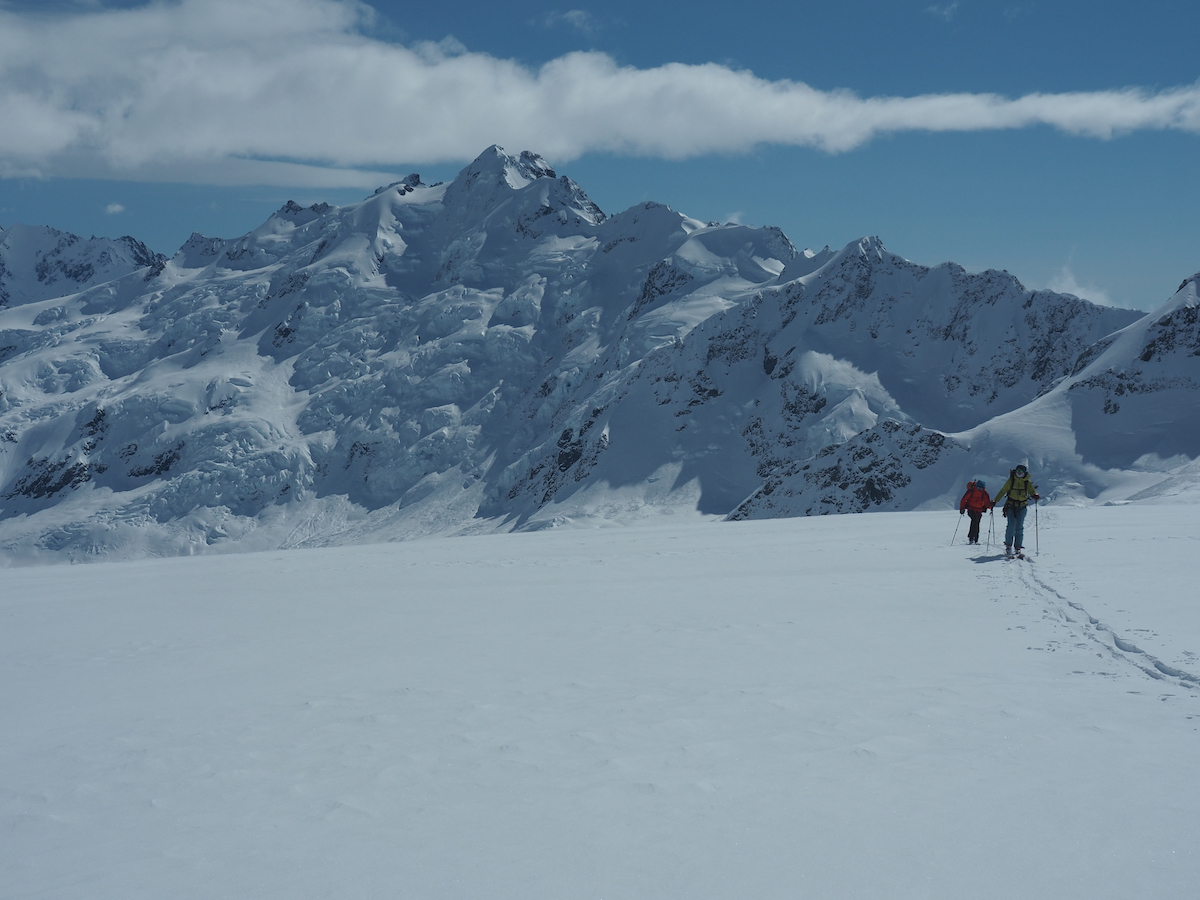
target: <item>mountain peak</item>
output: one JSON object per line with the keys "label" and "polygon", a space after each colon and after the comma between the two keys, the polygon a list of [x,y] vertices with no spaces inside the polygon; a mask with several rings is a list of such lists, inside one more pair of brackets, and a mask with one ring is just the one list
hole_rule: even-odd
{"label": "mountain peak", "polygon": [[524,197],[520,203],[527,213],[548,208],[596,225],[607,217],[586,195],[582,188],[565,176],[559,176],[543,157],[530,151],[522,151],[519,156],[508,155],[500,145],[493,145],[480,154],[470,165],[463,169],[445,191],[446,206],[457,208],[460,214],[472,218],[481,217],[505,201],[517,195]]}
{"label": "mountain peak", "polygon": [[413,173],[398,181],[378,188],[374,191],[374,195],[378,195],[386,191],[396,188],[400,188],[400,194],[409,193],[417,187],[423,186],[419,173]]}
{"label": "mountain peak", "polygon": [[331,208],[330,204],[324,202],[311,205],[310,207],[305,208],[290,199],[277,213],[277,215],[285,215],[293,217],[307,211],[305,210],[320,214],[327,211]]}
{"label": "mountain peak", "polygon": [[297,226],[305,224],[323,215],[334,207],[324,202],[314,204],[308,207],[303,207],[294,201],[290,200],[275,213],[271,218],[287,220]]}
{"label": "mountain peak", "polygon": [[858,254],[865,256],[872,256],[881,259],[887,251],[880,237],[876,236],[867,236],[859,240],[856,247]]}
{"label": "mountain peak", "polygon": [[538,178],[557,178],[555,171],[540,155],[527,151],[522,151],[518,158],[510,155],[499,145],[492,145],[485,150],[455,178],[454,184],[468,190],[476,185],[497,186],[502,184],[514,190],[522,188]]}
{"label": "mountain peak", "polygon": [[222,253],[229,242],[223,239],[208,237],[194,230],[191,235],[177,251],[171,260],[178,268],[204,268],[210,264]]}
{"label": "mountain peak", "polygon": [[35,302],[52,297],[63,296],[124,276],[138,269],[157,265],[165,259],[129,235],[116,239],[94,236],[86,238],[49,227],[15,224],[0,232],[0,307]]}

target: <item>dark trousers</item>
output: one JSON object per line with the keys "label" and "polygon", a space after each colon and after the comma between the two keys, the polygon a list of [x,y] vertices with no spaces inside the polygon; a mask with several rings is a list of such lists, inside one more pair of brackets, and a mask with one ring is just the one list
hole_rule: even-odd
{"label": "dark trousers", "polygon": [[978,542],[980,535],[980,525],[983,513],[983,511],[967,510],[967,514],[970,519],[970,525],[968,533],[968,540],[971,542]]}

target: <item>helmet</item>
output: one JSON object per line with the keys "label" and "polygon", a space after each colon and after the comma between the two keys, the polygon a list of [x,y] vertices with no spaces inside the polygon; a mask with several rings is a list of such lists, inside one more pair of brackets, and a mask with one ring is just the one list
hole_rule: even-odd
{"label": "helmet", "polygon": [[1015,472],[1020,475],[1024,475],[1028,474],[1028,468],[1023,464],[1018,464],[1015,468]]}
{"label": "helmet", "polygon": [[975,483],[977,487],[981,489],[985,489],[986,485],[985,481],[981,480],[982,479],[977,479]]}

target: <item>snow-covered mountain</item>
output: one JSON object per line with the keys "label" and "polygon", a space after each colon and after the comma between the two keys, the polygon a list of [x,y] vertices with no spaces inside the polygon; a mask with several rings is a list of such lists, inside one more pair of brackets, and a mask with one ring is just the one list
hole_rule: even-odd
{"label": "snow-covered mountain", "polygon": [[761,487],[738,508],[733,518],[912,508],[936,495],[938,486],[965,480],[971,472],[1003,474],[1014,462],[1028,459],[1053,497],[1076,504],[1112,491],[1116,499],[1139,499],[1193,492],[1200,483],[1192,461],[1200,456],[1200,316],[1196,291],[1200,274],[1186,280],[1163,307],[1092,343],[1077,357],[1067,377],[1059,377],[1033,400],[964,431],[948,434],[886,421],[810,458],[774,470]]}
{"label": "snow-covered mountain", "polygon": [[[1200,428],[1188,419],[1181,434],[1157,420],[1170,405],[1195,397],[1195,281],[1155,316],[1100,307],[1068,295],[1028,291],[1009,274],[915,265],[867,238],[838,251],[798,252],[780,230],[701,222],[651,202],[607,217],[576,184],[530,152],[515,158],[492,146],[448,184],[426,185],[416,174],[348,207],[286,205],[253,232],[232,241],[195,235],[168,261],[130,239],[104,243],[15,226],[3,233],[0,284],[8,291],[0,317],[0,545],[13,559],[52,550],[75,557],[339,543],[429,534],[533,528],[580,516],[624,521],[658,512],[753,517],[937,504],[977,471],[997,471],[1016,455],[1054,468],[1055,478],[1080,486],[1071,496],[1096,496],[1114,481],[1104,473],[1144,466],[1146,455],[1194,457]],[[1042,431],[1027,417],[1062,408],[1081,412],[1054,419],[1055,439],[1038,459]],[[1114,424],[1129,432],[1107,443]],[[1168,477],[1156,470],[1140,488]]]}
{"label": "snow-covered mountain", "polygon": [[47,227],[30,227],[17,224],[7,229],[0,228],[0,309],[62,296],[126,275],[136,270],[157,267],[165,258],[129,235],[118,239],[96,238],[85,239]]}

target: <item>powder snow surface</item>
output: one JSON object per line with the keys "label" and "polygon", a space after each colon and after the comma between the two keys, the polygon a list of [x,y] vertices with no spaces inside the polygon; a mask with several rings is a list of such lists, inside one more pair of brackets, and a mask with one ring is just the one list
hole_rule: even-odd
{"label": "powder snow surface", "polygon": [[1193,601],[1200,505],[1040,509],[1038,557],[1012,563],[965,545],[954,513],[907,513],[498,535],[319,550],[9,570],[0,604],[0,859],[4,897],[77,898],[727,898],[958,898],[1190,896],[1200,881],[1200,808],[1195,767],[1200,740],[1200,607]]}

